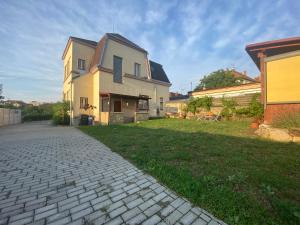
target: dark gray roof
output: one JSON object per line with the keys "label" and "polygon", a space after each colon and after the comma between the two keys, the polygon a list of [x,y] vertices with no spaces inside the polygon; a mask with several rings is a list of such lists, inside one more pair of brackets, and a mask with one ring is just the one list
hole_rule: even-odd
{"label": "dark gray roof", "polygon": [[170,102],[172,100],[180,100],[187,99],[190,97],[187,95],[182,95],[178,96],[175,96],[169,97]]}
{"label": "dark gray roof", "polygon": [[170,83],[170,82],[161,64],[157,63],[153,61],[149,60],[150,64],[151,74],[152,79],[165,82]]}
{"label": "dark gray roof", "polygon": [[94,41],[80,38],[71,36],[70,38],[74,40],[75,40],[86,43],[87,44],[92,45],[96,47],[98,43]]}
{"label": "dark gray roof", "polygon": [[109,37],[107,38],[115,39],[113,40],[119,41],[125,44],[129,45],[129,46],[144,52],[147,53],[147,51],[138,45],[129,40],[121,35],[116,33],[107,33],[105,34]]}

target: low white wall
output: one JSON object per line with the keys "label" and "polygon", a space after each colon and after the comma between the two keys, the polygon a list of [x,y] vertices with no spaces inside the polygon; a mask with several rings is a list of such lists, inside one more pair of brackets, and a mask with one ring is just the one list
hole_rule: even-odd
{"label": "low white wall", "polygon": [[16,124],[21,123],[21,110],[17,109],[12,109],[0,108],[0,126]]}

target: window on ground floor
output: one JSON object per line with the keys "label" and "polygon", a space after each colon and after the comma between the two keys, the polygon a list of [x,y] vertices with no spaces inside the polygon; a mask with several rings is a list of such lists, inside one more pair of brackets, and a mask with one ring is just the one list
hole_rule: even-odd
{"label": "window on ground floor", "polygon": [[80,97],[80,108],[85,108],[88,104],[88,98],[86,97]]}
{"label": "window on ground floor", "polygon": [[160,110],[163,110],[163,104],[164,106],[163,98],[164,97],[160,97]]}
{"label": "window on ground floor", "polygon": [[148,110],[149,108],[148,100],[143,99],[139,99],[138,102],[138,109],[141,110]]}

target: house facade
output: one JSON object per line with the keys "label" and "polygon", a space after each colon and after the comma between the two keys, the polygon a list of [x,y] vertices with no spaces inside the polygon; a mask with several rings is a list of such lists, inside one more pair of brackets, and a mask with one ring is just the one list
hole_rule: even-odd
{"label": "house facade", "polygon": [[[70,114],[73,122],[76,124],[81,114],[86,114],[93,115],[95,122],[103,124],[111,124],[138,121],[147,119],[150,117],[163,116],[165,112],[164,107],[165,102],[169,100],[169,88],[171,84],[162,66],[158,63],[149,60],[147,51],[119,34],[113,33],[107,33],[97,42],[74,37],[70,37],[67,44],[62,57],[64,64],[64,75],[63,96],[64,100],[70,101],[71,109]],[[94,106],[88,108],[87,106]]]}
{"label": "house facade", "polygon": [[294,38],[289,38],[247,45],[246,50],[259,69],[260,71],[261,91],[261,101],[264,105],[265,110],[264,115],[265,124],[270,124],[276,118],[296,112],[300,112],[300,37],[296,37]]}

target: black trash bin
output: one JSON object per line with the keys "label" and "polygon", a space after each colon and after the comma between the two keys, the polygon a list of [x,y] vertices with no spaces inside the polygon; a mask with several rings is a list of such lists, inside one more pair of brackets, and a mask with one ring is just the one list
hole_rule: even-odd
{"label": "black trash bin", "polygon": [[88,119],[89,115],[83,114],[81,114],[80,119],[80,124],[78,125],[88,125]]}

